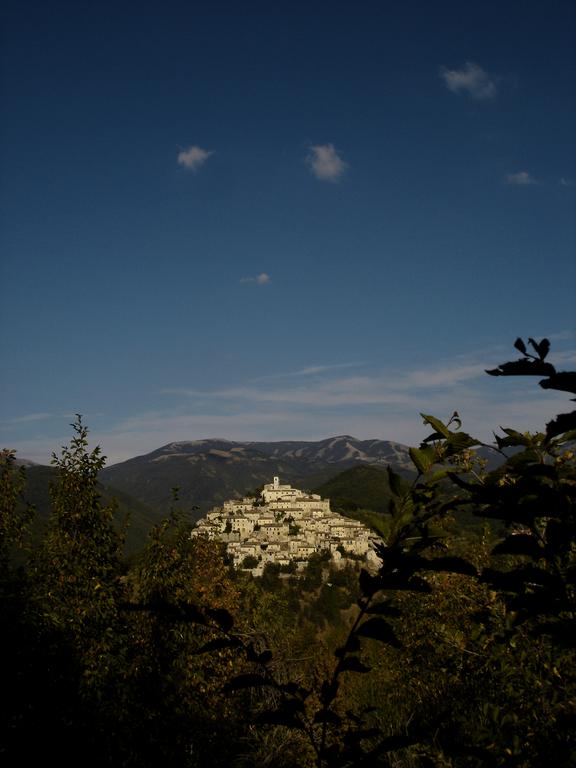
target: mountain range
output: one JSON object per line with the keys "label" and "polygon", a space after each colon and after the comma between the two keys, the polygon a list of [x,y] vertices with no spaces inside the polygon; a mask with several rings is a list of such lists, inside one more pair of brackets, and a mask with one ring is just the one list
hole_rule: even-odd
{"label": "mountain range", "polygon": [[[134,553],[142,547],[152,526],[166,516],[175,504],[186,512],[192,521],[198,520],[210,509],[232,499],[257,491],[277,475],[284,482],[302,490],[315,492],[332,501],[333,508],[372,525],[374,520],[364,518],[371,511],[380,516],[387,509],[390,493],[385,467],[389,466],[405,477],[414,477],[414,469],[407,446],[394,442],[375,439],[363,440],[345,435],[315,441],[242,442],[216,438],[170,443],[149,453],[103,468],[99,480],[104,502],[115,499],[117,503],[116,521],[121,528],[128,514],[127,550]],[[25,500],[33,504],[37,512],[34,539],[39,537],[50,512],[49,486],[57,480],[56,468],[20,460],[25,466],[27,478]],[[481,448],[478,453],[487,459],[491,469],[502,460],[486,448]]]}
{"label": "mountain range", "polygon": [[198,519],[206,510],[229,499],[238,498],[279,476],[282,481],[307,491],[319,486],[344,470],[361,465],[380,467],[391,466],[404,474],[413,469],[406,446],[393,442],[374,439],[361,440],[345,435],[318,441],[239,442],[222,439],[208,439],[170,443],[152,452],[105,468],[100,477],[102,482],[129,495],[161,514],[166,514],[173,503],[173,489],[177,488],[178,504],[191,513],[192,519]]}

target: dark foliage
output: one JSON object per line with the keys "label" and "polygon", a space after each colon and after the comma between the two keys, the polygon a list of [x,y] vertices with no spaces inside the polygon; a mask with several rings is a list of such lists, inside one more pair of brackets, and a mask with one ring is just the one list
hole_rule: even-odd
{"label": "dark foliage", "polygon": [[[74,439],[54,461],[57,471],[49,522],[41,543],[27,558],[14,559],[14,548],[25,542],[32,512],[21,502],[25,478],[8,451],[0,463],[0,566],[5,671],[2,690],[8,714],[2,719],[0,751],[5,766],[33,760],[39,742],[45,759],[60,765],[171,766],[259,766],[337,768],[380,765],[397,767],[568,766],[576,763],[576,484],[573,413],[557,417],[541,435],[506,428],[491,449],[501,455],[500,466],[489,472],[477,449],[488,448],[464,431],[456,412],[447,422],[422,414],[432,433],[410,453],[416,473],[411,484],[390,469],[386,474],[388,529],[378,548],[379,570],[334,569],[327,554],[314,556],[303,573],[286,578],[280,569],[267,567],[261,580],[229,569],[218,544],[190,537],[190,524],[177,509],[153,529],[141,555],[129,564],[123,558],[123,538],[114,522],[114,505],[103,498],[97,479],[104,462],[99,450],[88,451],[87,432],[80,419],[74,424]],[[540,386],[575,393],[574,373],[557,371],[547,361],[549,342],[518,339],[514,346],[524,357],[493,370],[492,375],[545,375]],[[495,540],[492,527],[477,527],[463,540],[454,517],[496,522],[503,533]]]}

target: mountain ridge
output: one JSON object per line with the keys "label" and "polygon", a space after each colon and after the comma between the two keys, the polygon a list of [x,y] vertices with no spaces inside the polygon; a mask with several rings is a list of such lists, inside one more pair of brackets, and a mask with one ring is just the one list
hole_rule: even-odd
{"label": "mountain ridge", "polygon": [[409,458],[408,447],[396,442],[376,439],[360,440],[349,435],[341,435],[316,441],[235,441],[222,438],[207,438],[199,440],[171,442],[146,454],[106,467],[100,475],[104,481],[166,514],[173,502],[171,489],[178,486],[180,503],[195,519],[204,511],[226,500],[244,495],[252,489],[271,481],[274,476],[280,476],[283,480],[304,489],[320,484],[344,469],[361,464],[385,467],[391,465],[398,471],[409,471],[412,465]]}

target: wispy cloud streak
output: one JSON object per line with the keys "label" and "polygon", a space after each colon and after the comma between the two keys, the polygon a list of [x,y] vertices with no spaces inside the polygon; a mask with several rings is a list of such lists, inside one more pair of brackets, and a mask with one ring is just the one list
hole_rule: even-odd
{"label": "wispy cloud streak", "polygon": [[16,417],[2,422],[3,426],[10,426],[23,425],[46,421],[54,417],[54,414],[45,412],[35,412]]}
{"label": "wispy cloud streak", "polygon": [[305,377],[310,377],[324,375],[334,371],[361,367],[367,364],[360,362],[347,362],[341,363],[322,365],[312,365],[301,368],[294,371],[289,371],[258,377],[251,382],[257,382]]}
{"label": "wispy cloud streak", "polygon": [[256,380],[249,385],[206,391],[183,387],[166,389],[163,393],[193,398],[298,404],[320,408],[337,406],[391,404],[416,405],[420,398],[419,391],[450,387],[481,376],[483,372],[482,363],[455,364],[442,368],[417,370],[407,373],[392,373],[364,376],[331,377],[332,372],[352,364],[343,364],[339,366],[313,366],[299,370],[284,377],[319,377],[312,381],[292,386],[275,386],[265,383],[273,377]]}
{"label": "wispy cloud streak", "polygon": [[[562,392],[540,391],[535,380],[512,377],[495,380],[485,375],[484,370],[510,358],[508,347],[497,347],[466,357],[458,357],[408,370],[390,370],[353,375],[345,370],[359,364],[353,363],[307,365],[278,377],[264,377],[213,390],[185,386],[166,388],[163,393],[172,397],[166,407],[107,422],[99,416],[90,440],[101,445],[110,463],[146,453],[173,441],[222,437],[234,440],[315,440],[339,434],[349,434],[362,438],[379,438],[415,445],[429,433],[419,416],[422,411],[446,419],[455,409],[461,414],[464,430],[489,443],[501,426],[527,430],[541,430],[556,414],[570,409],[569,398]],[[30,435],[16,446],[20,456],[46,463],[52,451],[67,440]],[[568,342],[557,349],[551,362],[560,367],[572,365],[576,358],[572,334],[560,333],[555,336]],[[24,416],[33,424],[40,413]],[[66,430],[67,419],[57,428]]]}

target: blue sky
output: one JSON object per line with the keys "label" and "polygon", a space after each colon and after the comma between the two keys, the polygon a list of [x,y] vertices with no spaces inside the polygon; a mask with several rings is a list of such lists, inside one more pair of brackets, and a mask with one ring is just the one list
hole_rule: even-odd
{"label": "blue sky", "polygon": [[567,397],[539,390],[535,382],[488,378],[483,371],[513,357],[515,336],[549,336],[558,368],[576,363],[575,115],[575,8],[573,2],[296,2],[33,2],[7,2],[3,15],[2,59],[0,333],[0,443],[42,463],[69,438],[71,415],[79,411],[112,463],[173,441],[217,436],[240,440],[317,439],[342,434],[414,443],[425,435],[419,411],[447,417],[457,408],[467,429],[487,440],[499,425],[536,430],[566,405]]}

